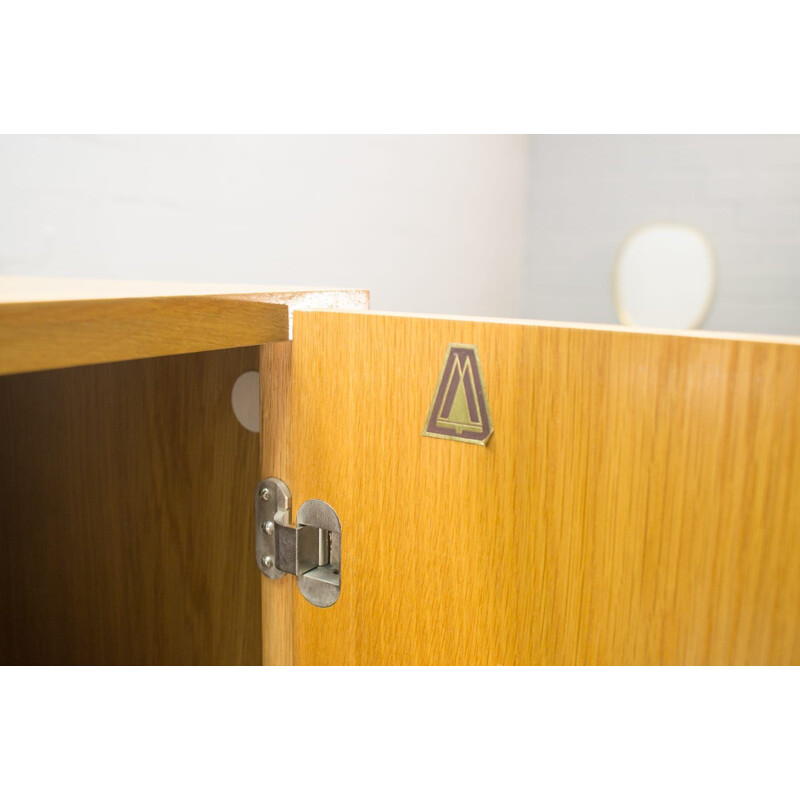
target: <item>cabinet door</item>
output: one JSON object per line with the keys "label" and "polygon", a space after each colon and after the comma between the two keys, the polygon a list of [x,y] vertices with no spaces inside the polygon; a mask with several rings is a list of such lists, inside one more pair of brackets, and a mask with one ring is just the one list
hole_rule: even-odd
{"label": "cabinet door", "polygon": [[[341,520],[341,595],[333,607],[316,608],[301,597],[291,577],[265,582],[265,645],[297,664],[777,664],[800,663],[800,344],[789,340],[698,334],[666,334],[609,328],[335,312],[297,312],[292,349],[290,477],[295,506],[312,497],[330,502]],[[485,445],[475,442],[484,436],[488,414],[494,430]]]}

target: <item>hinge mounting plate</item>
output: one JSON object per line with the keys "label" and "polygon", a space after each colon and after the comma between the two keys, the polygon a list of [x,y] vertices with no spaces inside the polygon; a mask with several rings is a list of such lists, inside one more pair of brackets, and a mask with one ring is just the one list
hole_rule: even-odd
{"label": "hinge mounting plate", "polygon": [[255,552],[257,564],[262,573],[272,579],[278,579],[287,574],[296,574],[298,587],[305,598],[315,606],[328,607],[335,603],[340,594],[341,544],[341,526],[338,516],[330,505],[320,500],[307,500],[298,509],[296,526],[291,526],[291,493],[287,485],[278,478],[267,478],[258,484],[255,495]]}

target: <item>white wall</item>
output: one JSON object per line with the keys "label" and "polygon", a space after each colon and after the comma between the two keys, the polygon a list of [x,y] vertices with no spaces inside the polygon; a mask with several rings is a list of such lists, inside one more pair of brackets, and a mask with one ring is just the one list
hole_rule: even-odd
{"label": "white wall", "polygon": [[521,282],[524,258],[529,137],[284,137],[0,136],[0,274],[20,274],[361,287],[371,289],[374,309],[511,316],[522,314]]}
{"label": "white wall", "polygon": [[371,289],[374,309],[615,322],[609,274],[617,247],[631,228],[652,221],[675,221],[697,226],[710,238],[719,262],[718,288],[705,328],[800,334],[800,137],[751,136],[282,137],[16,137],[0,136],[0,273],[363,287]]}
{"label": "white wall", "polygon": [[524,312],[526,317],[589,322],[616,322],[610,287],[610,271],[618,245],[630,230],[647,222],[670,221],[696,226],[708,236],[718,259],[718,288],[705,329],[800,334],[800,136],[534,136],[531,147],[529,226]]}

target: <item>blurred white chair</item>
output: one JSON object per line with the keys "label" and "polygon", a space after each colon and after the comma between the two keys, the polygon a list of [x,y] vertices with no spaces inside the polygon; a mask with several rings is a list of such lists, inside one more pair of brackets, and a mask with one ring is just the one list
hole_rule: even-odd
{"label": "blurred white chair", "polygon": [[624,240],[618,252],[612,271],[612,287],[617,317],[622,324],[659,328],[689,329],[699,327],[708,313],[715,289],[716,270],[713,252],[708,239],[699,231],[691,227],[672,224],[649,224],[634,230]]}

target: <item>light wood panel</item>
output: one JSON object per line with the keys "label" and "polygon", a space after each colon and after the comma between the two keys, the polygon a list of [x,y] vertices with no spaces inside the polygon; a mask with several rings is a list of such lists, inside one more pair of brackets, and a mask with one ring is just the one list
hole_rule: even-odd
{"label": "light wood panel", "polygon": [[[259,480],[269,477],[279,477],[291,488],[293,479],[292,466],[291,369],[291,342],[281,342],[262,346],[260,350],[260,391],[262,430],[261,471]],[[285,577],[279,580],[271,580],[262,575],[262,623],[263,665],[289,665],[293,664],[292,645],[292,607],[295,582],[293,577]],[[259,575],[258,568],[254,563],[253,568]]]}
{"label": "light wood panel", "polygon": [[193,297],[130,298],[31,303],[0,303],[0,375],[165,355],[221,349],[288,339],[288,310],[286,306],[266,303],[262,298],[201,296]]}
{"label": "light wood panel", "polygon": [[[625,330],[337,313],[297,313],[293,347],[294,503],[316,496],[332,503],[342,522],[342,593],[332,609],[316,609],[294,594],[294,661],[301,664],[798,664],[800,654],[800,344],[702,335],[666,335]],[[477,344],[496,431],[486,447],[420,436],[442,363],[449,342]]]}
{"label": "light wood panel", "polygon": [[0,374],[4,374],[244,346],[288,339],[293,308],[368,308],[369,294],[366,290],[237,284],[197,284],[177,282],[101,280],[17,276],[0,276]]}
{"label": "light wood panel", "polygon": [[242,428],[232,413],[230,395],[234,380],[244,371],[258,369],[258,347],[2,377],[0,386],[0,662],[30,664],[258,664],[261,658],[259,573],[253,562],[252,492],[259,479],[259,436]]}
{"label": "light wood panel", "polygon": [[366,290],[237,284],[205,284],[159,281],[96,280],[21,276],[0,276],[0,375],[89,364],[244,346],[289,339],[292,311],[297,308],[340,308],[367,309],[370,298]]}

